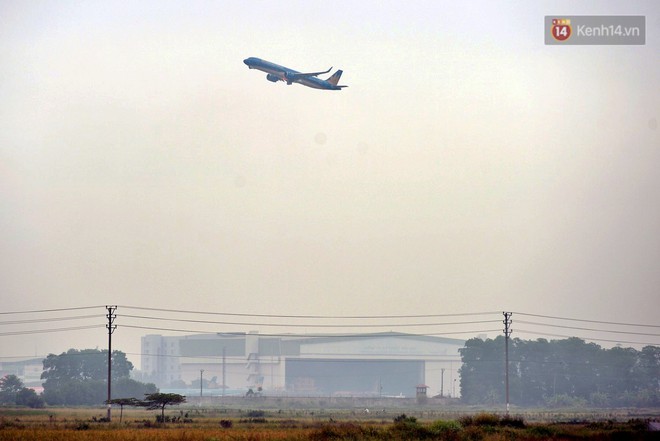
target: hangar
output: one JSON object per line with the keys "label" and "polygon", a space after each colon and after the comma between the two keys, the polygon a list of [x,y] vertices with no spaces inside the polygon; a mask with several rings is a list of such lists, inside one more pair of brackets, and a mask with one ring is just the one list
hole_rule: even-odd
{"label": "hangar", "polygon": [[297,334],[269,335],[252,332],[248,333],[226,333],[177,336],[145,335],[142,339],[142,370],[146,380],[155,382],[161,388],[199,387],[200,378],[204,380],[206,395],[235,394],[250,390],[272,395],[283,394],[301,396],[414,396],[416,385],[428,385],[430,395],[455,396],[460,392],[456,384],[460,365],[459,349],[464,346],[464,340],[393,332],[356,334],[326,334],[304,335]]}

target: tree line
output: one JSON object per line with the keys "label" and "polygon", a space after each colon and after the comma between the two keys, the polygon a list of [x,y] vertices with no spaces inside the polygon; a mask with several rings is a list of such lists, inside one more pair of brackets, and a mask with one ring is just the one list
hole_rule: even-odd
{"label": "tree line", "polygon": [[11,374],[0,378],[0,404],[6,404],[32,407],[33,408],[40,408],[44,407],[44,401],[42,397],[36,393],[33,389],[25,387],[23,383],[18,376]]}
{"label": "tree line", "polygon": [[[0,404],[18,405],[33,407],[42,407],[46,404],[51,405],[96,405],[107,402],[108,351],[95,349],[69,350],[58,355],[50,353],[43,361],[43,371],[41,375],[43,390],[43,394],[38,394],[32,389],[26,387],[17,375],[8,375],[0,379]],[[110,403],[122,405],[156,406],[153,408],[164,408],[164,405],[178,404],[176,400],[185,398],[172,397],[167,394],[160,394],[154,383],[144,383],[131,379],[129,375],[134,366],[127,358],[124,352],[115,350],[112,354],[112,395]]]}
{"label": "tree line", "polygon": [[[44,359],[43,363],[44,369],[40,379],[44,380],[43,400],[50,405],[96,405],[104,402],[107,398],[108,350],[87,349],[81,350],[71,349],[59,355],[51,354]],[[112,354],[112,398],[131,398],[142,399],[145,395],[159,392],[157,388],[153,383],[142,383],[130,378],[130,372],[133,368],[133,364],[127,359],[125,353],[115,350]]]}
{"label": "tree line", "polygon": [[[0,379],[0,404],[13,404],[34,407],[42,407],[46,404],[53,405],[95,405],[103,402],[107,397],[107,351],[101,351],[94,349],[77,350],[72,349],[59,355],[49,354],[43,361],[43,371],[41,377],[44,381],[42,394],[38,395],[33,389],[26,387],[17,375],[8,375]],[[113,351],[113,392],[123,394],[134,395],[134,391],[141,392],[144,386],[130,379],[129,374],[133,367],[122,351]],[[149,387],[148,392],[154,392]]]}
{"label": "tree line", "polygon": [[[554,406],[558,407],[575,406],[616,407],[651,407],[660,405],[660,347],[647,346],[640,350],[618,347],[606,349],[578,338],[570,338],[562,340],[523,340],[509,339],[509,388],[511,404],[523,406]],[[460,352],[463,364],[459,370],[462,400],[468,404],[485,404],[490,405],[503,403],[505,399],[505,338],[501,336],[494,339],[483,340],[476,338],[468,340]]]}
{"label": "tree line", "polygon": [[[655,407],[660,406],[660,347],[647,346],[640,350],[618,347],[604,349],[593,343],[587,343],[577,337],[563,340],[509,340],[509,386],[511,404],[522,406],[536,406]],[[51,354],[43,360],[43,395],[38,395],[31,389],[25,388],[18,377],[10,375],[0,379],[0,403],[40,407],[44,405],[96,405],[107,400],[107,350],[87,349],[81,350],[72,349],[59,355]],[[468,404],[493,405],[503,403],[505,395],[505,338],[500,336],[494,339],[483,340],[476,338],[468,340],[460,350],[462,365],[459,370],[462,401]],[[112,399],[126,399],[143,400],[145,396],[158,393],[157,387],[152,383],[143,383],[129,378],[133,366],[122,351],[112,351]]]}
{"label": "tree line", "polygon": [[22,381],[15,375],[8,375],[0,379],[0,404],[20,405],[38,408],[47,405],[95,405],[106,403],[120,406],[120,422],[124,406],[137,406],[160,410],[161,414],[157,417],[157,421],[166,422],[165,407],[186,402],[186,397],[178,394],[160,393],[153,383],[143,383],[133,380],[129,376],[133,366],[122,351],[112,351],[112,397],[107,401],[107,383],[108,363],[107,350],[87,349],[81,350],[71,349],[59,355],[49,354],[43,361],[42,377],[44,391],[40,396],[32,389],[24,387]]}

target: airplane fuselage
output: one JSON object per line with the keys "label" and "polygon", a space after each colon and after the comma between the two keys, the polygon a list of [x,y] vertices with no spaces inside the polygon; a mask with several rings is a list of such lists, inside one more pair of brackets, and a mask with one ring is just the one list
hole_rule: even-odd
{"label": "airplane fuselage", "polygon": [[[331,69],[322,72],[306,73],[302,73],[284,66],[254,57],[244,59],[244,63],[251,69],[256,69],[267,73],[267,79],[272,82],[281,81],[288,83],[286,84],[298,83],[308,87],[327,90],[341,90],[344,86],[340,86],[336,84],[343,71],[338,71],[328,80],[323,80],[317,77],[318,74],[328,73]],[[336,77],[334,82],[330,80]]]}

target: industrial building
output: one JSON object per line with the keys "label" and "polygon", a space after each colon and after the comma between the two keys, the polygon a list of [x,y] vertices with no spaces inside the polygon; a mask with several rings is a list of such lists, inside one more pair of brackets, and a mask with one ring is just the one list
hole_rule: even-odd
{"label": "industrial building", "polygon": [[42,389],[42,384],[41,375],[43,371],[43,358],[35,357],[31,357],[10,361],[0,361],[0,378],[1,378],[7,375],[16,375],[23,383],[25,387],[31,388],[40,392]]}
{"label": "industrial building", "polygon": [[248,391],[273,395],[283,394],[299,396],[413,396],[418,385],[427,385],[430,395],[457,396],[460,392],[457,384],[460,361],[459,349],[464,346],[464,340],[392,332],[364,334],[268,335],[252,333],[226,333],[177,336],[145,335],[142,339],[142,375],[162,388],[179,388],[192,387],[204,379],[207,395],[233,394]]}

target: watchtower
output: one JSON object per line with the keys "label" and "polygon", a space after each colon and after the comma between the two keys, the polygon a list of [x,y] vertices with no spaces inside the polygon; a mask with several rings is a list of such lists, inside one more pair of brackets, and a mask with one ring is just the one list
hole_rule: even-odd
{"label": "watchtower", "polygon": [[426,404],[427,402],[427,389],[430,387],[424,384],[418,384],[416,387],[416,395],[417,403],[420,404]]}

